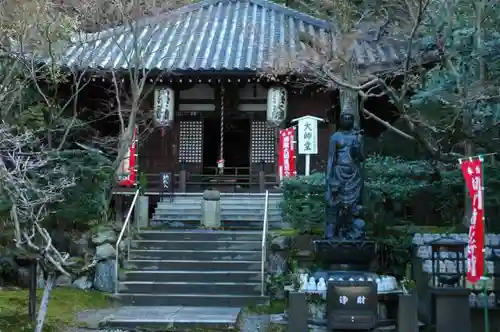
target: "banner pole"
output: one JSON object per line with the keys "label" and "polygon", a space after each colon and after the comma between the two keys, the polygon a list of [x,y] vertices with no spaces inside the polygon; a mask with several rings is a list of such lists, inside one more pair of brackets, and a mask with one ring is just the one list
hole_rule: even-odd
{"label": "banner pole", "polygon": [[482,190],[482,195],[481,200],[482,198],[483,213],[483,217],[481,222],[483,223],[484,239],[483,256],[484,260],[483,279],[484,304],[484,331],[489,332],[489,318],[487,286],[488,277],[487,276],[487,265],[486,250],[487,236],[485,220],[485,201],[484,197],[485,193],[485,188],[484,183],[485,179],[484,168],[484,160],[483,155],[479,155],[478,157],[481,162],[481,173],[482,177],[481,186],[480,190]]}

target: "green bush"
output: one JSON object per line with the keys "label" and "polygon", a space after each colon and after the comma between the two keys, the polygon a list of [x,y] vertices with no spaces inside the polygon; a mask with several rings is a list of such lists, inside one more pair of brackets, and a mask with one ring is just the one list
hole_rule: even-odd
{"label": "green bush", "polygon": [[311,233],[313,229],[321,227],[324,221],[325,211],[325,178],[323,173],[315,173],[310,176],[300,176],[296,178],[291,178],[283,182],[283,202],[282,208],[285,221],[291,223],[294,229],[301,233]]}
{"label": "green bush", "polygon": [[[459,227],[462,223],[464,207],[464,181],[458,165],[441,165],[434,167],[429,161],[407,161],[399,158],[374,155],[368,158],[364,164],[365,187],[363,195],[363,204],[365,208],[364,218],[366,222],[368,232],[381,233],[380,229],[392,226],[409,225],[449,227]],[[322,229],[324,224],[325,208],[324,196],[325,188],[324,173],[315,173],[310,176],[301,176],[283,181],[283,208],[284,220],[290,223],[295,230],[300,233],[309,233],[315,229]],[[495,220],[500,216],[500,212],[498,208],[500,200],[500,169],[486,162],[485,167],[485,204],[487,212],[487,220]],[[488,231],[496,231],[494,223],[487,222]]]}

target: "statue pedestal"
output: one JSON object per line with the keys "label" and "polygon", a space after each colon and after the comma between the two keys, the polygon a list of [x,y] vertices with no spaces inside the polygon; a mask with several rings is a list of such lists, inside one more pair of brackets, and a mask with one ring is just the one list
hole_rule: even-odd
{"label": "statue pedestal", "polygon": [[331,240],[319,240],[313,241],[313,246],[315,261],[322,264],[325,269],[332,270],[357,271],[368,271],[371,263],[376,259],[377,251],[376,242],[368,239],[358,240],[333,239]]}

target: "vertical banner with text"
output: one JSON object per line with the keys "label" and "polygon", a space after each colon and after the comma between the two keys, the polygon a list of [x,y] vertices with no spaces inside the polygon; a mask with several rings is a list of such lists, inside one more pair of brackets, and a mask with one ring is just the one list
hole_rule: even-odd
{"label": "vertical banner with text", "polygon": [[284,180],[284,177],[291,177],[296,175],[295,160],[294,140],[295,134],[295,127],[291,127],[286,129],[280,130],[279,141],[279,146],[278,165],[280,180]]}
{"label": "vertical banner with text", "polygon": [[134,129],[132,142],[130,147],[125,156],[120,166],[118,173],[118,178],[119,186],[124,187],[132,187],[136,185],[137,177],[137,172],[136,168],[137,160],[137,129]]}
{"label": "vertical banner with text", "polygon": [[479,158],[466,160],[461,160],[460,165],[464,177],[467,190],[472,201],[472,212],[470,220],[467,259],[467,280],[474,285],[484,274],[484,259],[485,237],[484,212],[484,201],[482,163]]}

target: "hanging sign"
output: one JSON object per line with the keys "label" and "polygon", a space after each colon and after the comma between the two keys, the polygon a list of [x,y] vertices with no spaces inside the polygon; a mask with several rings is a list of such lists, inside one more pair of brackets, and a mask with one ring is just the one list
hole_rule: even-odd
{"label": "hanging sign", "polygon": [[280,131],[279,142],[279,154],[278,158],[279,174],[281,181],[285,177],[289,177],[296,176],[295,159],[294,141],[295,131],[295,127],[291,127]]}
{"label": "hanging sign", "polygon": [[118,176],[119,186],[124,187],[132,187],[136,185],[137,175],[136,164],[137,166],[137,129],[134,129],[132,143],[123,160],[120,165]]}
{"label": "hanging sign", "polygon": [[460,165],[464,177],[467,190],[472,201],[472,212],[469,229],[467,260],[467,280],[474,285],[484,274],[484,263],[485,233],[484,226],[484,200],[482,168],[482,161],[478,158],[461,161]]}

